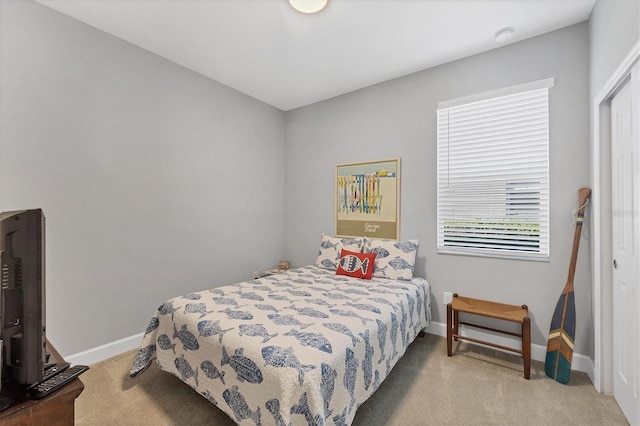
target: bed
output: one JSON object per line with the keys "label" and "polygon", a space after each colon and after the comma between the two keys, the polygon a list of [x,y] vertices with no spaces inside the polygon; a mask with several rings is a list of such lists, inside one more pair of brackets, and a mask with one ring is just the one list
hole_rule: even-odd
{"label": "bed", "polygon": [[159,368],[178,377],[240,424],[255,425],[351,425],[359,405],[372,395],[417,335],[429,325],[431,300],[429,285],[424,278],[414,277],[404,280],[377,277],[367,280],[340,275],[322,266],[310,265],[258,279],[188,294],[168,300],[159,307],[147,327],[130,372],[131,378],[140,375],[155,358]]}

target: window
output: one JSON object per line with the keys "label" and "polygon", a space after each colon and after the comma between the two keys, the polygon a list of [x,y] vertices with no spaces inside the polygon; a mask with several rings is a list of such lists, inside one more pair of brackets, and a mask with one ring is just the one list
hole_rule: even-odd
{"label": "window", "polygon": [[552,78],[480,95],[439,103],[437,113],[438,163],[438,252],[443,253],[538,260],[549,260],[549,134],[548,89],[555,84]]}

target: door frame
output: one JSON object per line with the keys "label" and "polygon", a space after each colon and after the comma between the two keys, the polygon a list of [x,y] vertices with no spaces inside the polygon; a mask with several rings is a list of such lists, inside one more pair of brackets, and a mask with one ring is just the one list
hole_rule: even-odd
{"label": "door frame", "polygon": [[593,237],[591,246],[594,329],[594,370],[591,378],[598,393],[613,394],[613,340],[612,336],[613,326],[612,273],[611,211],[612,207],[610,191],[612,183],[611,174],[611,144],[610,101],[624,82],[630,77],[632,68],[640,59],[640,39],[619,65],[593,100],[592,110],[591,171],[592,193],[592,207],[591,212]]}

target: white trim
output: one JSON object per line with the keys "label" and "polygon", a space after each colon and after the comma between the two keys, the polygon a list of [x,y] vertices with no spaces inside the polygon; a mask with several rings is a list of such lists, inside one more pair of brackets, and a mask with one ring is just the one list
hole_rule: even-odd
{"label": "white trim", "polygon": [[539,89],[550,88],[555,87],[555,79],[553,77],[539,80],[499,89],[444,101],[438,103],[437,107],[438,109],[449,108],[465,104],[482,101],[489,99],[512,95],[517,93],[521,93]]}
{"label": "white trim", "polygon": [[[521,340],[515,337],[511,337],[507,335],[500,335],[460,325],[460,334],[482,340],[487,340],[493,343],[512,348],[520,349],[521,345]],[[586,373],[593,383],[594,377],[594,364],[590,357],[582,354],[574,353],[571,366],[572,370]],[[531,359],[538,362],[544,363],[546,358],[547,347],[535,344],[531,344]],[[430,334],[446,337],[446,324],[438,323],[432,321],[426,331]],[[490,347],[493,349],[507,353],[513,353],[502,349]],[[465,343],[476,344],[475,342],[465,341]]]}
{"label": "white trim", "polygon": [[[601,113],[601,109],[606,111],[611,97],[630,74],[633,66],[640,58],[640,40],[638,40],[595,97],[592,106],[592,142],[591,147],[592,171],[592,207],[591,211],[593,226],[592,261],[592,270],[594,310],[594,341],[595,345],[593,382],[597,391],[603,393],[612,393],[612,349],[609,345],[604,343],[604,337],[611,334],[609,321],[603,315],[604,304],[608,299],[611,290],[602,274],[610,270],[602,266],[610,260],[610,253],[602,250],[603,240],[603,235],[611,235],[603,228],[606,222],[601,218],[607,207],[606,196],[611,189],[601,186],[603,174],[610,173],[610,165],[605,164],[600,161],[600,154],[601,144],[609,140],[607,134],[601,135],[601,131],[606,132],[606,129],[601,129],[601,120],[605,118]],[[604,176],[607,180],[610,188],[610,177]]]}
{"label": "white trim", "polygon": [[63,355],[64,360],[72,364],[91,365],[109,358],[134,349],[138,347],[144,335],[144,332],[112,342],[78,353],[66,356]]}
{"label": "white trim", "polygon": [[[134,349],[138,347],[144,335],[144,332],[135,335],[102,345],[73,355],[63,356],[64,360],[72,364],[91,365]],[[494,343],[509,347],[520,348],[520,340],[504,335],[498,335],[461,326],[460,330],[461,334],[481,339],[488,340]],[[584,355],[574,353],[572,365],[572,370],[584,372],[588,374],[592,381],[594,368],[592,360],[588,357]],[[446,337],[446,324],[438,323],[432,321],[425,331],[428,333],[443,337]],[[546,347],[538,345],[532,344],[531,349],[532,360],[544,362],[546,355]],[[497,348],[492,348],[502,352],[511,353]],[[467,343],[475,344],[472,341]]]}

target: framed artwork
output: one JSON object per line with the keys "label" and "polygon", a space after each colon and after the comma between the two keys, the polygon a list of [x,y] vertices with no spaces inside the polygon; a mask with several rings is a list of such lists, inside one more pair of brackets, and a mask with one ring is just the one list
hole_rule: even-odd
{"label": "framed artwork", "polygon": [[354,163],[338,164],[336,168],[336,182],[335,235],[340,236],[365,236],[373,238],[399,239],[400,171],[400,158],[384,160]]}

